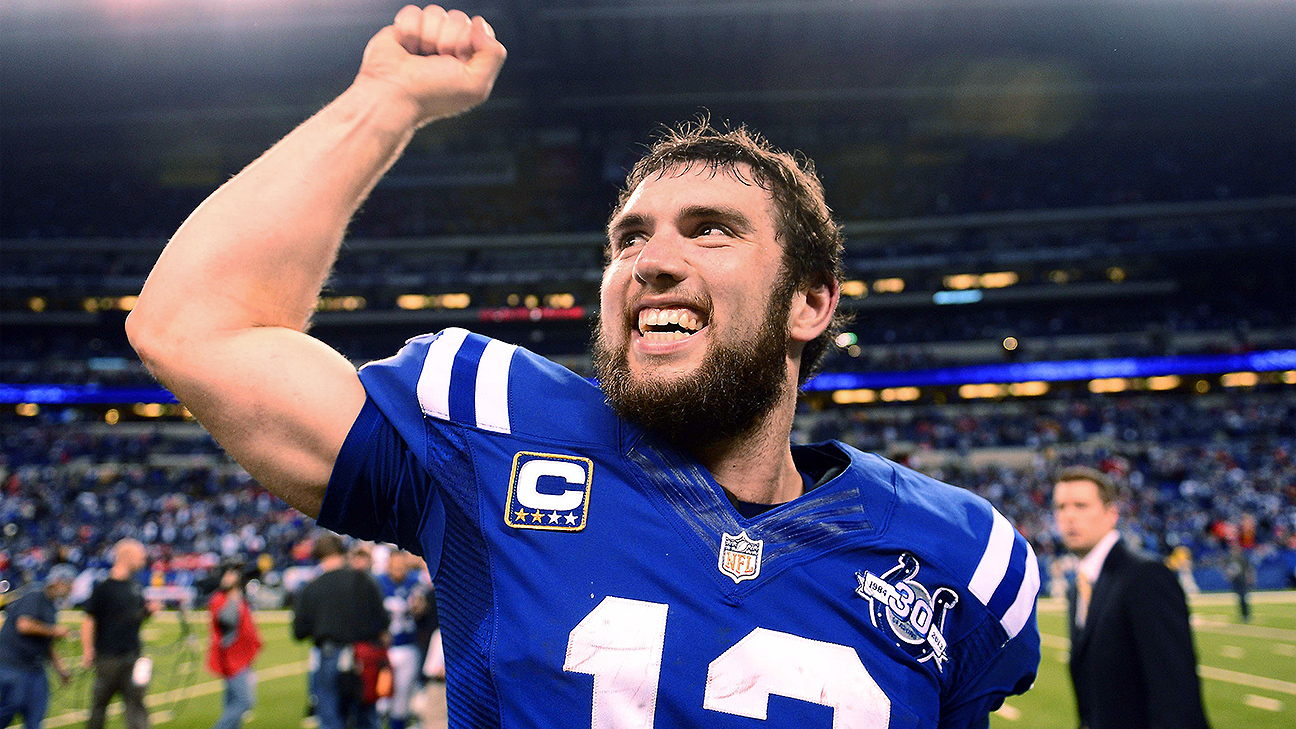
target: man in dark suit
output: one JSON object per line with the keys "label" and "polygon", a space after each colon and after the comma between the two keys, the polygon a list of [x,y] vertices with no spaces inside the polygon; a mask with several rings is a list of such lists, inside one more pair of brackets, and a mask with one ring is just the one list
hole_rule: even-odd
{"label": "man in dark suit", "polygon": [[1070,670],[1076,695],[1080,726],[1090,729],[1205,729],[1208,725],[1204,714],[1186,598],[1177,578],[1160,561],[1135,552],[1125,544],[1116,528],[1119,516],[1114,485],[1104,472],[1075,466],[1059,473],[1053,493],[1054,514],[1064,545],[1080,558],[1075,585],[1068,591],[1071,634]]}

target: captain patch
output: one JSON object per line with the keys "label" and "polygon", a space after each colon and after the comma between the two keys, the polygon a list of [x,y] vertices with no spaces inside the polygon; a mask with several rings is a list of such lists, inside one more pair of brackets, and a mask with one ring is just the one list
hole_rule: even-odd
{"label": "captain patch", "polygon": [[584,457],[523,451],[514,456],[504,523],[513,528],[561,531],[580,531],[585,527],[592,479],[593,462]]}

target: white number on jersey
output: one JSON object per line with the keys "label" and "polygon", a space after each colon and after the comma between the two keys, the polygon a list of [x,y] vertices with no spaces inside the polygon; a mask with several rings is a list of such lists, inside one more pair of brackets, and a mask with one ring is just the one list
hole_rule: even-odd
{"label": "white number on jersey", "polygon": [[[769,696],[773,694],[833,707],[833,729],[887,729],[890,715],[890,700],[873,679],[852,648],[758,627],[710,663],[704,697],[705,709],[763,720],[767,718]],[[564,670],[594,675],[592,729],[652,729],[662,662],[668,605],[609,596],[599,603],[570,633]]]}

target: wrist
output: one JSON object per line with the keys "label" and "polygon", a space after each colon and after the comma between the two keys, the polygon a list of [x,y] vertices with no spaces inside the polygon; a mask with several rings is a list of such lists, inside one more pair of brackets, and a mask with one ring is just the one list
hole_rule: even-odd
{"label": "wrist", "polygon": [[400,135],[410,135],[425,123],[422,110],[418,102],[410,97],[401,86],[391,81],[377,77],[359,75],[337,100],[343,111],[374,126],[380,131]]}

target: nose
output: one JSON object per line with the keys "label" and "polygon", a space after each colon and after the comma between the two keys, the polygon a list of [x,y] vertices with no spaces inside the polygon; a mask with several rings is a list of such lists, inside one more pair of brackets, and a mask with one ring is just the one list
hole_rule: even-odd
{"label": "nose", "polygon": [[685,254],[683,237],[676,232],[658,230],[644,244],[635,261],[633,272],[635,279],[646,286],[663,289],[668,288],[687,278],[690,272],[690,265]]}

